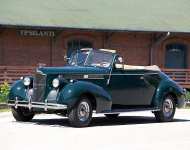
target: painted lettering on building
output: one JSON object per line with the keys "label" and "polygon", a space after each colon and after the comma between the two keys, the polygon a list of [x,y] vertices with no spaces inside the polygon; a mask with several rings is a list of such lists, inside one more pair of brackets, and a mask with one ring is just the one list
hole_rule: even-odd
{"label": "painted lettering on building", "polygon": [[19,33],[21,36],[30,36],[45,37],[54,37],[55,36],[55,32],[54,31],[50,31],[36,30],[20,30]]}

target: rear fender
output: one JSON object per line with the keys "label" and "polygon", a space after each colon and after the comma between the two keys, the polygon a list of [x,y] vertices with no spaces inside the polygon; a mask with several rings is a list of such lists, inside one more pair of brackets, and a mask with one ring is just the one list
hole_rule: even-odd
{"label": "rear fender", "polygon": [[185,94],[183,89],[173,81],[171,80],[162,80],[159,85],[156,91],[156,93],[153,100],[153,106],[155,106],[159,108],[160,108],[162,103],[165,96],[170,93],[174,95],[175,95],[176,99],[177,99],[176,103],[178,107],[182,107],[182,106],[184,102],[182,99],[182,98],[184,95]]}

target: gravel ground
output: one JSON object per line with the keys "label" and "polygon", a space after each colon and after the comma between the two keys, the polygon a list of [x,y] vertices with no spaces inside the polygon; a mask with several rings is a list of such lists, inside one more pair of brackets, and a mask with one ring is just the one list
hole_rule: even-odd
{"label": "gravel ground", "polygon": [[91,126],[86,128],[75,128],[69,127],[68,120],[62,117],[54,115],[44,115],[46,114],[36,115],[31,122],[24,123],[22,122],[16,122],[13,118],[10,112],[6,112],[0,113],[0,150],[36,150],[40,149],[45,150],[61,150],[81,150],[95,150],[99,149],[106,150],[122,150],[126,149],[131,150],[158,150],[162,149],[177,150],[190,150],[190,109],[179,109],[176,113],[174,122],[164,123],[157,123],[154,118],[153,114],[149,112],[138,112],[128,113],[122,114],[120,118],[114,121],[107,120],[103,115],[94,115]]}

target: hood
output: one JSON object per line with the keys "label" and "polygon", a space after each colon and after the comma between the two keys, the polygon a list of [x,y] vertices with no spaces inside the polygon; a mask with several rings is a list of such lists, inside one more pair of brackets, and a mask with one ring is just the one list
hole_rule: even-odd
{"label": "hood", "polygon": [[38,68],[38,70],[45,74],[108,74],[109,72],[109,68],[95,67],[79,66],[66,66],[62,67],[42,67]]}

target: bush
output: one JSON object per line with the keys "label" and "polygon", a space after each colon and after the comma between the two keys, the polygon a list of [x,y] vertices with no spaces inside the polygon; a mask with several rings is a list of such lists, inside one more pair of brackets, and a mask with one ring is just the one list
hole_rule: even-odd
{"label": "bush", "polygon": [[188,90],[186,94],[187,101],[189,101],[190,103],[190,92]]}
{"label": "bush", "polygon": [[0,85],[0,102],[6,102],[9,92],[10,88],[9,84],[5,81],[4,83]]}

